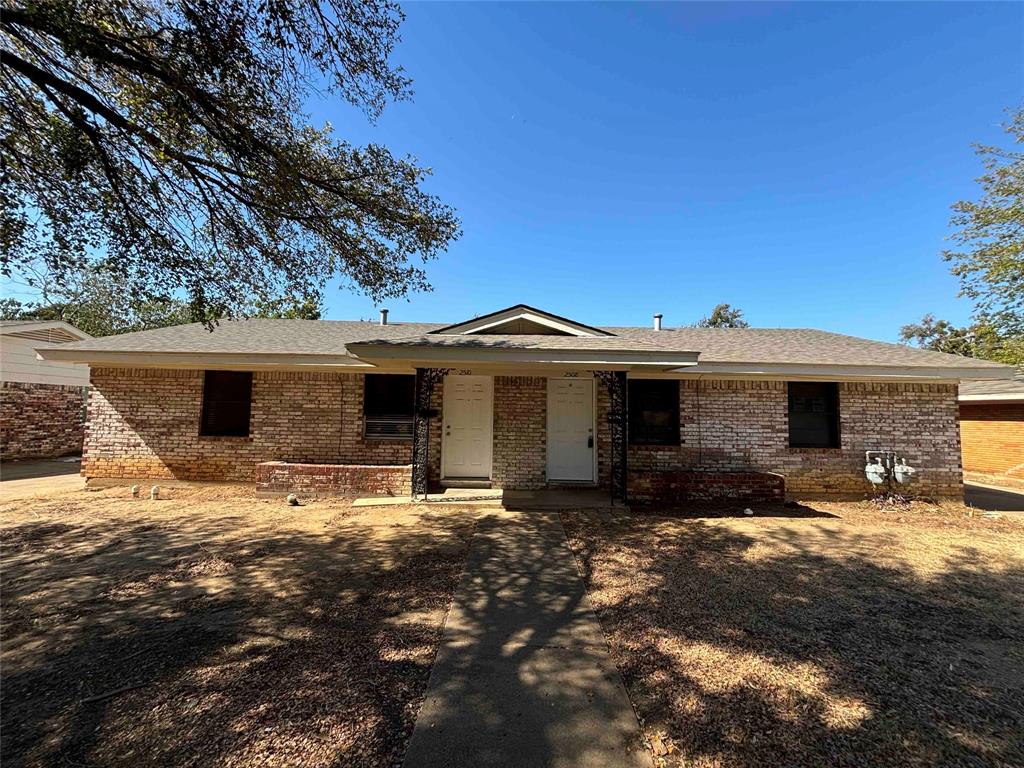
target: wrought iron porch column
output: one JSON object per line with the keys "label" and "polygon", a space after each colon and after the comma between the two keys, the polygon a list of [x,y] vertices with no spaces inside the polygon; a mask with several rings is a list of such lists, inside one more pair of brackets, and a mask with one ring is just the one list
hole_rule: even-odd
{"label": "wrought iron porch column", "polygon": [[437,415],[431,406],[432,396],[435,383],[443,380],[449,369],[443,368],[416,368],[412,466],[412,498],[426,497],[428,489],[430,453],[430,419]]}
{"label": "wrought iron porch column", "polygon": [[608,422],[611,439],[611,494],[613,500],[617,499],[624,504],[628,503],[628,452],[627,448],[628,430],[628,408],[626,371],[594,371],[594,376],[604,384],[609,395]]}

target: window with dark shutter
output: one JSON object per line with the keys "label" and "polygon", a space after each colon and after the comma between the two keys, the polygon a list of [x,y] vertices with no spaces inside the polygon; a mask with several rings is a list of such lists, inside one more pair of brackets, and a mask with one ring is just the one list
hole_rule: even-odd
{"label": "window with dark shutter", "polygon": [[650,445],[680,445],[680,392],[678,380],[646,380],[630,379],[628,386],[629,442],[633,444]]}
{"label": "window with dark shutter", "polygon": [[365,381],[364,398],[364,434],[366,438],[412,440],[415,393],[415,375],[381,374],[368,374],[363,377]]}
{"label": "window with dark shutter", "polygon": [[794,448],[840,448],[839,428],[838,385],[834,383],[804,382],[789,382],[788,388],[789,445]]}
{"label": "window with dark shutter", "polygon": [[246,437],[250,435],[250,426],[252,379],[252,372],[219,371],[205,370],[200,436],[223,436]]}

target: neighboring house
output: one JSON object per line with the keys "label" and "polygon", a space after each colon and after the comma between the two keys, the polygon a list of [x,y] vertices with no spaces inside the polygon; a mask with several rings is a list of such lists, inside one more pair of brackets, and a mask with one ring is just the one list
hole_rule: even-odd
{"label": "neighboring house", "polygon": [[963,461],[964,471],[1024,479],[1024,373],[1011,380],[969,382],[961,385],[959,392]]}
{"label": "neighboring house", "polygon": [[418,494],[445,484],[531,490],[553,485],[601,486],[633,501],[663,498],[764,497],[793,496],[857,496],[872,490],[864,476],[865,450],[893,450],[918,470],[915,481],[919,493],[954,498],[962,493],[957,396],[959,380],[1010,378],[1009,366],[807,329],[661,329],[658,315],[654,327],[597,327],[520,305],[452,325],[417,323],[362,322],[259,319],[223,322],[212,332],[197,323],[41,349],[45,359],[89,363],[93,373],[82,473],[92,484],[141,478],[256,481],[258,490]]}
{"label": "neighboring house", "polygon": [[3,460],[52,457],[81,453],[83,443],[86,395],[89,383],[89,370],[81,365],[40,359],[35,351],[57,348],[69,343],[92,339],[90,335],[65,322],[57,321],[0,321],[0,456]]}

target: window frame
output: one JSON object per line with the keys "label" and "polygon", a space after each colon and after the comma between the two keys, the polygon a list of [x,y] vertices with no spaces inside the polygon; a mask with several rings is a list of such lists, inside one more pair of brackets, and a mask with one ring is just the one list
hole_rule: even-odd
{"label": "window frame", "polygon": [[[370,441],[388,441],[411,442],[413,438],[416,405],[415,400],[415,374],[368,374],[363,375],[363,400],[362,404],[363,434],[363,439]],[[371,377],[384,377],[408,380],[412,387],[408,415],[396,413],[369,413],[368,408],[369,399],[368,394],[371,383]],[[407,426],[407,434],[399,434],[376,433],[370,428],[372,423],[383,425],[396,425]]]}
{"label": "window frame", "polygon": [[[841,450],[841,410],[839,382],[787,382],[787,430],[788,448],[793,449],[834,450]],[[808,387],[827,387],[829,395],[826,399],[826,410],[820,414],[824,418],[828,418],[830,422],[826,425],[829,440],[821,442],[794,441],[794,398],[809,396],[794,394],[794,387],[801,388]],[[819,414],[802,411],[797,413],[814,416]]]}
{"label": "window frame", "polygon": [[[206,369],[204,373],[202,394],[199,421],[199,438],[226,438],[247,439],[251,438],[252,430],[252,395],[253,375],[252,371],[232,371],[212,369]],[[219,430],[213,432],[208,409],[214,403],[234,403],[239,404],[244,401],[246,405],[247,415],[244,434],[240,432]],[[228,376],[246,379],[247,396],[244,400],[240,398],[211,398],[211,376]]]}
{"label": "window frame", "polygon": [[[681,446],[681,391],[680,379],[627,379],[627,408],[628,412],[627,435],[628,444],[632,446]],[[653,386],[669,386],[673,388],[674,397],[670,398],[673,405],[671,411],[674,416],[670,430],[666,432],[664,436],[647,434],[638,434],[637,429],[639,425],[639,411],[632,406],[636,386]]]}

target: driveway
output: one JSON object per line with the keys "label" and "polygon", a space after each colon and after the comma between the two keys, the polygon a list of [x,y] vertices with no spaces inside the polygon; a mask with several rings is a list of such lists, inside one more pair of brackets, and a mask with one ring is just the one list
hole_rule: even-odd
{"label": "driveway", "polygon": [[976,508],[987,511],[1003,511],[1024,512],[1024,491],[985,485],[980,485],[965,483],[965,503]]}
{"label": "driveway", "polygon": [[8,461],[0,463],[0,502],[18,498],[81,489],[85,483],[79,473],[81,465],[79,457],[67,457],[55,459]]}

